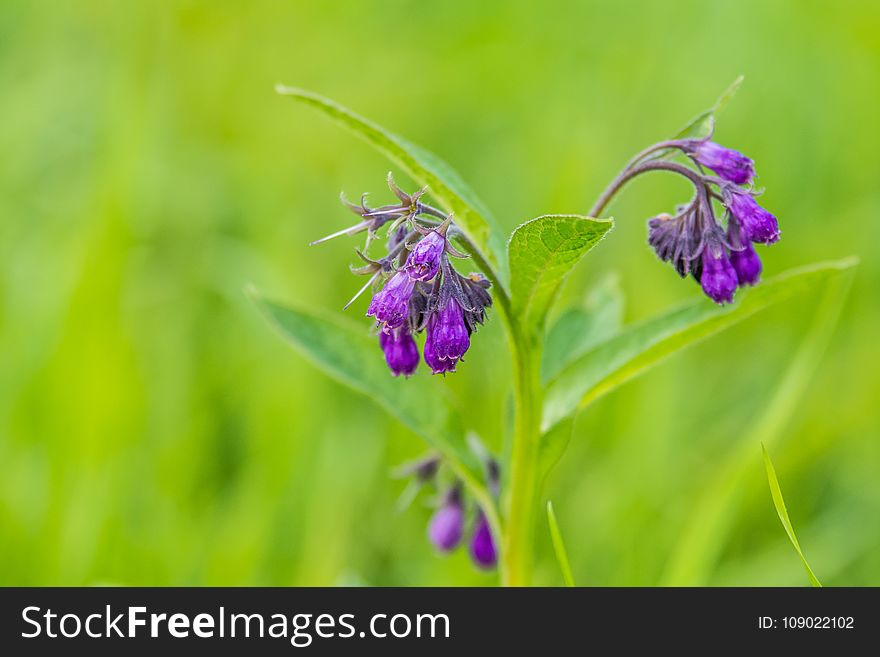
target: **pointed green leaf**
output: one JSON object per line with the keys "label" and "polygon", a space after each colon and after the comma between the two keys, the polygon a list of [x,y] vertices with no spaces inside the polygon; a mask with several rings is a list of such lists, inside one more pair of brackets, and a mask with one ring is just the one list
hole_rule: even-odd
{"label": "pointed green leaf", "polygon": [[624,299],[618,275],[612,274],[604,277],[591,287],[583,304],[564,311],[554,323],[546,335],[542,364],[542,380],[546,382],[556,376],[565,366],[585,353],[597,344],[609,338],[620,330],[623,321]]}
{"label": "pointed green leaf", "polygon": [[712,107],[706,110],[690,121],[675,137],[676,139],[693,138],[703,138],[709,136],[713,130],[715,117],[730,101],[736,93],[744,80],[744,76],[739,75],[718,98]]}
{"label": "pointed green leaf", "polygon": [[803,553],[788,514],[775,470],[766,448],[762,443],[763,458],[769,485],[773,502],[780,520],[792,544],[801,560],[811,584],[815,587],[820,587],[822,586],[809,565]]}
{"label": "pointed green leaf", "polygon": [[[674,139],[701,139],[710,136],[714,130],[716,116],[729,102],[737,92],[744,79],[741,74],[729,85],[712,106],[695,117],[675,135]],[[678,149],[665,149],[656,152],[650,159],[654,159],[673,156],[679,153]]]}
{"label": "pointed green leaf", "polygon": [[466,447],[459,416],[442,387],[432,386],[429,376],[417,376],[409,380],[393,377],[385,365],[375,337],[369,336],[364,326],[344,320],[336,315],[323,315],[308,311],[282,306],[252,293],[253,297],[271,322],[283,336],[314,364],[336,380],[371,398],[389,413],[422,437],[446,457],[449,463],[468,484],[483,493],[485,488],[480,485],[480,467]]}
{"label": "pointed green leaf", "polygon": [[558,525],[552,503],[553,502],[548,500],[547,505],[547,511],[549,528],[554,549],[563,577],[566,586],[570,587],[574,587],[575,585],[567,553]]}
{"label": "pointed green leaf", "polygon": [[478,266],[486,265],[504,280],[501,238],[501,233],[487,208],[471,189],[449,165],[435,155],[394,134],[343,106],[316,93],[296,88],[279,85],[275,88],[279,94],[290,97],[320,111],[364,140],[406,171],[417,183],[429,186],[429,192],[446,210],[454,213],[456,225],[466,234]]}
{"label": "pointed green leaf", "polygon": [[795,269],[763,282],[754,288],[740,292],[740,300],[731,306],[716,306],[703,297],[665,314],[630,327],[594,348],[567,367],[547,387],[542,427],[545,431],[581,408],[687,346],[697,343],[769,306],[816,287],[824,281],[852,267],[857,261],[851,258]]}
{"label": "pointed green leaf", "polygon": [[543,325],[546,314],[565,278],[574,266],[613,226],[612,220],[598,220],[577,215],[546,215],[521,224],[513,233],[508,246],[508,256],[511,275],[511,301],[514,316],[519,316],[525,326],[536,327]]}

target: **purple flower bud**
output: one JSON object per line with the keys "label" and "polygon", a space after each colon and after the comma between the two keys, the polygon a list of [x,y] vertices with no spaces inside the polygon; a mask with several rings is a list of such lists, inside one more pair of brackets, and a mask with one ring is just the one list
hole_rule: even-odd
{"label": "purple flower bud", "polygon": [[462,507],[460,493],[457,488],[453,488],[447,495],[442,505],[434,514],[429,524],[428,533],[431,542],[440,552],[448,552],[454,549],[460,542],[463,534],[464,520],[464,512]]}
{"label": "purple flower bud", "polygon": [[737,287],[738,281],[736,272],[730,262],[722,245],[717,242],[710,242],[704,249],[702,255],[702,269],[700,277],[701,286],[706,295],[718,304],[727,303],[732,303],[734,293]]}
{"label": "purple flower bud", "polygon": [[378,293],[374,295],[368,308],[367,316],[376,316],[377,321],[384,322],[388,329],[393,329],[402,326],[408,315],[407,306],[414,289],[415,281],[402,271],[395,274]]}
{"label": "purple flower bud", "polygon": [[736,273],[737,279],[740,286],[753,285],[757,283],[760,277],[762,270],[762,263],[753,246],[749,242],[742,251],[730,251],[730,261]]}
{"label": "purple flower bud", "polygon": [[379,342],[384,353],[386,362],[394,375],[410,376],[416,371],[420,358],[417,346],[408,327],[404,325],[388,332],[383,331],[379,332]]}
{"label": "purple flower bud", "polygon": [[444,307],[432,314],[428,320],[425,348],[425,360],[435,374],[454,370],[457,362],[469,348],[470,341],[468,332],[460,305],[456,299],[450,298]]}
{"label": "purple flower bud", "polygon": [[409,255],[405,269],[411,278],[420,281],[429,281],[435,277],[440,266],[441,257],[446,250],[446,237],[433,229],[417,243]]}
{"label": "purple flower bud", "polygon": [[731,182],[741,185],[750,182],[755,175],[754,164],[752,160],[736,150],[726,148],[716,143],[704,140],[688,142],[684,147],[685,152],[691,155],[695,161],[713,171],[722,178]]}
{"label": "purple flower bud", "polygon": [[461,308],[457,300],[453,298],[447,301],[446,305],[434,315],[428,325],[428,330],[432,335],[432,342],[438,358],[442,360],[446,359],[459,360],[468,349],[470,343]]}
{"label": "purple flower bud", "polygon": [[780,233],[776,217],[759,205],[755,200],[751,193],[740,190],[732,186],[724,187],[724,202],[733,217],[738,220],[747,238],[752,241],[768,244],[776,242],[779,238]]}
{"label": "purple flower bud", "polygon": [[489,569],[494,567],[497,562],[497,551],[488,522],[485,517],[484,513],[480,510],[477,517],[475,529],[470,544],[470,554],[475,564],[482,568]]}
{"label": "purple flower bud", "polygon": [[738,222],[731,217],[728,223],[726,239],[730,252],[729,259],[735,271],[740,286],[753,285],[759,280],[762,269],[762,264],[751,242],[746,239]]}

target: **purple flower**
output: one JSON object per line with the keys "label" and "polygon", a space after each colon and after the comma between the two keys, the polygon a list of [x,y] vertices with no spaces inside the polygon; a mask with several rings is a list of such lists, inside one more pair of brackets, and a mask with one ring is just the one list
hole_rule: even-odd
{"label": "purple flower", "polygon": [[729,259],[736,273],[739,286],[754,285],[759,280],[762,269],[762,264],[751,242],[743,237],[741,227],[732,217],[728,222],[727,243],[730,248]]}
{"label": "purple flower", "polygon": [[722,178],[729,181],[740,185],[748,183],[752,180],[755,174],[753,161],[738,151],[724,147],[711,141],[705,140],[701,141],[691,141],[685,144],[683,148],[695,161],[713,171]]}
{"label": "purple flower", "polygon": [[387,329],[393,329],[402,326],[408,315],[407,306],[414,289],[415,281],[404,272],[400,271],[395,274],[378,293],[374,295],[368,308],[367,316],[375,316],[378,322],[384,322]]}
{"label": "purple flower", "polygon": [[448,552],[454,549],[460,542],[463,534],[464,520],[464,511],[462,507],[460,491],[455,486],[448,493],[443,503],[434,514],[429,524],[428,533],[431,542],[440,552]]}
{"label": "purple flower", "polygon": [[426,341],[424,351],[425,360],[435,374],[455,370],[455,365],[468,349],[470,343],[468,331],[460,305],[456,299],[450,298],[440,310],[433,313],[428,320]]}
{"label": "purple flower", "polygon": [[757,283],[760,277],[762,270],[762,263],[753,246],[749,243],[742,251],[731,251],[729,259],[736,273],[737,279],[740,286],[753,285]]}
{"label": "purple flower", "polygon": [[706,295],[719,304],[732,303],[734,294],[738,283],[737,275],[720,241],[714,239],[705,245],[702,255],[702,264],[700,276],[701,286]]}
{"label": "purple flower", "polygon": [[455,372],[456,361],[448,359],[442,361],[438,356],[434,348],[430,332],[427,332],[424,348],[424,359],[426,363],[431,369],[433,374],[444,374],[447,372]]}
{"label": "purple flower", "polygon": [[470,554],[475,564],[482,568],[489,569],[494,567],[497,562],[497,550],[491,532],[489,525],[483,512],[480,510],[477,517],[475,529],[470,544]]}
{"label": "purple flower", "polygon": [[408,327],[405,325],[386,332],[380,330],[379,337],[380,345],[384,353],[386,361],[394,376],[404,375],[409,376],[415,372],[420,359],[417,346]]}
{"label": "purple flower", "polygon": [[415,280],[422,281],[429,281],[435,277],[440,266],[441,258],[446,249],[446,237],[436,230],[432,230],[419,241],[410,253],[405,269],[409,276]]}
{"label": "purple flower", "polygon": [[779,238],[780,233],[776,217],[759,205],[750,192],[744,191],[732,186],[728,186],[723,189],[724,202],[731,214],[741,225],[746,237],[751,241],[769,244],[776,242]]}

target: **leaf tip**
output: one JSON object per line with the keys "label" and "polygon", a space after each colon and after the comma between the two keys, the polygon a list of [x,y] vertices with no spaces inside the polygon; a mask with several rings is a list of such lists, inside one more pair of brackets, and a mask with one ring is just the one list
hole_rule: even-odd
{"label": "leaf tip", "polygon": [[843,269],[848,269],[860,265],[860,259],[858,255],[851,255],[841,259],[837,261],[838,268]]}
{"label": "leaf tip", "polygon": [[276,83],[274,89],[277,94],[284,96],[288,96],[304,98],[314,97],[313,93],[300,88],[286,85],[282,83]]}
{"label": "leaf tip", "polygon": [[262,296],[254,284],[248,283],[243,286],[243,292],[246,297],[250,300],[256,303],[260,303],[263,301]]}

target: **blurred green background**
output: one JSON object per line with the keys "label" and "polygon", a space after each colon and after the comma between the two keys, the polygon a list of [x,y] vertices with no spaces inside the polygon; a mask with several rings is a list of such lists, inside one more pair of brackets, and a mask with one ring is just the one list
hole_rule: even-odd
{"label": "blurred green background", "polygon": [[[795,362],[794,387],[769,440],[789,511],[807,557],[826,585],[880,584],[880,376],[878,370],[880,243],[880,3],[854,1],[626,2],[374,2],[106,1],[58,3],[5,0],[0,11],[0,273],[0,583],[173,585],[495,584],[496,576],[475,571],[464,553],[438,559],[425,540],[425,500],[402,514],[393,509],[404,484],[388,476],[394,465],[423,453],[421,441],[364,398],[329,380],[279,339],[242,292],[249,282],[278,299],[336,310],[360,284],[347,271],[353,240],[308,249],[307,242],[352,221],[336,200],[340,189],[382,200],[387,163],[358,140],[272,90],[279,81],[327,94],[443,156],[463,174],[508,228],[542,213],[583,211],[633,152],[674,132],[742,72],[747,82],[720,119],[717,139],[755,158],[768,207],[780,217],[784,239],[762,253],[768,275],[805,263],[856,254],[862,259],[837,330],[815,369],[796,353],[813,320],[816,299],[800,298],[682,354],[596,403],[578,421],[572,447],[547,482],[580,585],[712,584],[803,585],[807,580],[774,512],[753,428]],[[657,261],[645,243],[645,219],[687,199],[687,188],[664,175],[635,183],[611,210],[619,225],[576,271],[563,296],[576,302],[605,271],[617,271],[626,297],[626,320],[640,320],[700,292]],[[505,337],[496,318],[476,338],[468,362],[447,384],[474,409],[474,426],[500,451],[509,380]],[[536,581],[553,585],[562,582],[542,523]]]}

